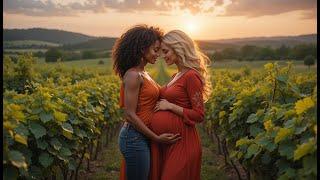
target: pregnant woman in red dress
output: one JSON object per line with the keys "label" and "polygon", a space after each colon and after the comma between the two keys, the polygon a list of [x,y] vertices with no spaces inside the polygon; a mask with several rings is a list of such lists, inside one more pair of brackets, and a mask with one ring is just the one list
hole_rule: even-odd
{"label": "pregnant woman in red dress", "polygon": [[211,87],[210,78],[206,67],[210,60],[207,56],[200,52],[193,40],[180,30],[174,30],[166,34],[163,38],[161,45],[163,55],[167,65],[177,64],[178,73],[174,75],[172,80],[167,85],[162,87],[160,91],[160,99],[155,108],[155,113],[151,121],[151,129],[157,134],[167,133],[180,134],[182,139],[174,144],[163,144],[152,141],[151,154],[152,161],[151,168],[151,179],[156,180],[200,180],[201,160],[202,149],[199,136],[196,129],[195,124],[203,122],[204,116],[204,103],[211,91]]}

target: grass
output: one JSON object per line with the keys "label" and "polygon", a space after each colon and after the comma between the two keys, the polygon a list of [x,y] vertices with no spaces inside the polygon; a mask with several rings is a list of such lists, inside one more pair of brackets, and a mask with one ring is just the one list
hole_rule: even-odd
{"label": "grass", "polygon": [[[72,70],[73,69],[82,69],[88,71],[95,72],[101,74],[113,74],[112,69],[112,64],[111,59],[107,58],[92,59],[88,59],[73,61],[68,61],[57,63],[47,63],[44,58],[38,58],[37,62],[35,65],[35,69],[41,69],[46,68],[48,69],[57,67],[61,65],[65,68]],[[103,64],[99,64],[100,59],[101,60],[105,63]]]}
{"label": "grass", "polygon": [[[59,62],[62,66],[68,69],[82,69],[85,71],[95,72],[101,74],[114,74],[113,69],[113,61],[109,58],[101,58],[97,59],[86,59],[74,61]],[[222,62],[214,62],[211,67],[209,71],[222,71],[229,70],[227,71],[237,72],[242,71],[242,69],[246,67],[250,69],[253,74],[264,69],[264,65],[271,62],[276,62],[274,61],[255,61],[251,62],[245,61],[224,61]],[[146,66],[146,70],[150,73],[151,77],[161,85],[167,84],[169,80],[173,74],[177,72],[177,69],[175,65],[167,66],[164,61],[161,59],[154,64],[155,65],[149,64]],[[317,71],[317,65],[312,66],[309,71],[308,66],[304,66],[303,61],[293,61],[292,72],[297,73],[303,73],[307,72],[316,73]],[[35,69],[53,68],[59,66],[59,64],[59,63],[46,63],[44,58],[39,58],[35,65]],[[281,68],[285,66],[287,62],[283,61],[277,61]],[[97,63],[101,60],[105,63],[103,64]]]}
{"label": "grass", "polygon": [[37,51],[45,52],[48,50],[46,49],[4,49],[4,52],[9,53],[15,53],[20,52],[18,53],[27,52],[39,52]]}
{"label": "grass", "polygon": [[198,131],[201,139],[202,149],[202,156],[201,175],[201,180],[224,180],[228,179],[228,175],[223,168],[221,159],[218,159],[218,157],[215,144],[213,144],[201,128],[198,125]]}
{"label": "grass", "polygon": [[[99,156],[97,161],[91,162],[91,170],[94,172],[88,172],[82,171],[80,175],[80,180],[84,180],[88,179],[93,180],[102,180],[106,179],[111,180],[118,180],[120,172],[120,164],[122,156],[119,150],[117,140],[117,136],[112,139],[108,147],[103,150]],[[235,178],[233,174],[229,172],[231,171],[226,171],[222,165],[223,163],[216,153],[215,151],[216,147],[208,138],[201,128],[197,128],[201,138],[202,147],[202,151],[201,180],[224,180],[231,179]]]}
{"label": "grass", "polygon": [[82,171],[79,179],[82,180],[106,180],[104,179],[113,180],[117,180],[119,179],[120,171],[120,165],[122,156],[118,147],[117,138],[117,136],[115,136],[107,147],[103,149],[101,153],[98,157],[98,160],[91,163],[91,170],[94,171],[90,173]]}
{"label": "grass", "polygon": [[45,45],[55,47],[60,45],[56,43],[47,42],[45,41],[29,40],[16,40],[14,41],[3,41],[4,46],[6,47],[15,46],[32,45]]}

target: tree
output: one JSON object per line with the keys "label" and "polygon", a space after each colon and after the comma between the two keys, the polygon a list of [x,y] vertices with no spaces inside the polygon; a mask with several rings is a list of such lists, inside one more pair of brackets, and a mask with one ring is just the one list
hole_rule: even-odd
{"label": "tree", "polygon": [[94,51],[92,51],[86,50],[88,51],[83,51],[82,54],[82,59],[93,59],[97,58],[97,57]]}
{"label": "tree", "polygon": [[99,60],[98,64],[104,64],[104,61],[103,60]]}
{"label": "tree", "polygon": [[214,61],[218,61],[223,60],[224,57],[223,56],[221,52],[216,51],[216,52],[213,53],[210,57],[210,59]]}
{"label": "tree", "polygon": [[265,60],[271,60],[275,58],[275,54],[273,49],[271,47],[267,46],[267,47],[260,48],[258,57],[260,58],[258,59]]}
{"label": "tree", "polygon": [[48,62],[55,62],[58,60],[56,59],[62,58],[63,54],[59,49],[55,48],[53,48],[49,49],[47,52],[46,50],[45,57],[45,61]]}
{"label": "tree", "polygon": [[233,48],[226,48],[221,51],[223,58],[224,59],[238,59],[239,55],[239,51],[237,49]]}
{"label": "tree", "polygon": [[257,59],[258,54],[259,52],[259,48],[257,46],[249,45],[244,45],[246,46],[242,46],[240,50],[241,57],[245,60],[247,60],[251,61]]}
{"label": "tree", "polygon": [[276,50],[276,58],[282,60],[288,59],[289,57],[290,47],[284,46],[286,45],[281,45],[281,47],[277,49]]}
{"label": "tree", "polygon": [[311,55],[309,55],[305,57],[304,60],[304,65],[307,65],[309,68],[310,71],[310,66],[315,64],[315,58]]}

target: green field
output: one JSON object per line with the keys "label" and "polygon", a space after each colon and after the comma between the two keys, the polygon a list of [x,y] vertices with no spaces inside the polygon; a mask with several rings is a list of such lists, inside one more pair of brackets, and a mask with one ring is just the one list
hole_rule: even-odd
{"label": "green field", "polygon": [[35,52],[42,51],[40,52],[45,52],[48,50],[46,49],[4,49],[4,53],[5,52],[10,54],[11,53],[15,54],[13,53],[22,53]]}
{"label": "green field", "polygon": [[43,45],[55,47],[59,46],[59,44],[55,43],[48,42],[44,41],[28,40],[18,40],[16,41],[3,41],[3,43],[4,47],[11,48],[9,47],[16,46],[24,46],[39,45]]}
{"label": "green field", "polygon": [[[243,68],[247,67],[251,70],[254,71],[263,69],[265,64],[276,61],[251,61],[253,62],[247,61],[218,61],[220,62],[215,62],[211,64],[211,71],[218,70],[224,70],[237,71]],[[60,63],[66,66],[66,67],[81,68],[96,69],[96,71],[106,71],[104,70],[111,71],[112,69],[112,62],[110,58],[103,58],[99,59],[89,59],[74,61],[62,62]],[[293,65],[293,70],[296,72],[305,72],[309,71],[308,66],[304,66],[303,61],[292,61]],[[160,64],[163,64],[166,70],[170,76],[177,71],[175,65],[168,67],[162,59],[160,59],[156,62],[157,66],[155,67],[161,67]],[[57,63],[46,63],[44,58],[40,58],[37,62],[38,66],[42,66],[45,64],[52,67],[57,66]],[[153,71],[162,71],[159,69],[153,70],[153,65],[149,64],[146,67],[148,71],[152,74]],[[277,61],[280,67],[286,66],[288,61]],[[317,72],[317,64],[310,67],[311,72]],[[97,64],[101,59],[105,64]]]}

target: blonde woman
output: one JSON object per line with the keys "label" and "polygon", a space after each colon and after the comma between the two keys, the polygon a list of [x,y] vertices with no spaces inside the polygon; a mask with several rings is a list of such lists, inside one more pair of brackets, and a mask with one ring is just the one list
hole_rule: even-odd
{"label": "blonde woman", "polygon": [[163,144],[152,142],[152,150],[151,179],[172,180],[200,180],[201,160],[201,156],[202,150],[199,136],[196,129],[195,124],[203,122],[204,116],[204,102],[211,93],[211,85],[207,67],[210,60],[207,56],[200,52],[198,47],[190,37],[180,30],[174,30],[165,34],[162,40],[161,48],[165,61],[168,66],[175,64],[179,72],[174,75],[169,83],[160,89],[160,99],[157,103],[155,109],[155,113],[151,121],[151,129],[157,134],[167,133],[180,134],[182,139],[176,143],[171,145]]}

